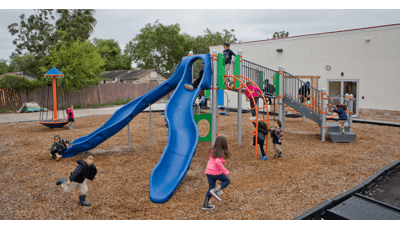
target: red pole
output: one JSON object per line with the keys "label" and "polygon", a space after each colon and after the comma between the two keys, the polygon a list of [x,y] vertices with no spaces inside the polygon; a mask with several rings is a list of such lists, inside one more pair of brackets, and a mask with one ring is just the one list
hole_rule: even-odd
{"label": "red pole", "polygon": [[53,121],[58,121],[57,114],[57,103],[56,88],[56,76],[53,76],[53,109],[54,117]]}

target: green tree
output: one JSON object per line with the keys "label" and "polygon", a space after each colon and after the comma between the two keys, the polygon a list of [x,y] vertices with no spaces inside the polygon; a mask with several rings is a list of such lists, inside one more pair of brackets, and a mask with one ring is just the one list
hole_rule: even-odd
{"label": "green tree", "polygon": [[281,31],[280,32],[276,32],[273,34],[273,38],[282,38],[287,37],[289,36],[289,32]]}
{"label": "green tree", "polygon": [[25,14],[21,14],[20,19],[21,19],[20,23],[13,23],[8,26],[9,31],[12,36],[16,36],[13,42],[17,49],[11,54],[11,57],[18,56],[23,56],[26,54],[33,55],[34,59],[34,64],[31,66],[36,66],[36,68],[30,68],[29,72],[39,77],[44,74],[38,67],[44,64],[40,62],[49,54],[49,48],[53,45],[62,40],[67,41],[71,43],[77,39],[81,40],[85,40],[89,37],[91,32],[93,32],[96,21],[93,16],[94,10],[57,10],[57,14],[59,18],[56,22],[57,27],[53,25],[50,20],[56,20],[53,9],[37,9],[35,14],[26,17]]}
{"label": "green tree", "polygon": [[180,30],[179,24],[170,25],[166,26],[162,24],[157,20],[152,26],[149,22],[144,28],[141,29],[139,34],[127,44],[124,53],[129,56],[137,63],[139,68],[146,69],[156,69],[162,72],[172,72],[176,67],[182,57],[187,55],[187,51],[185,49],[185,38],[183,35],[179,34]]}
{"label": "green tree", "polygon": [[6,62],[7,62],[6,60],[2,59],[0,59],[0,75],[7,73],[9,68]]}
{"label": "green tree", "polygon": [[37,75],[35,74],[40,73],[41,73],[40,67],[37,65],[37,61],[36,57],[32,54],[27,54],[23,55],[16,55],[10,58],[9,72],[17,72],[22,71]]}
{"label": "green tree", "polygon": [[105,71],[120,70],[130,70],[132,61],[130,56],[128,55],[123,55],[120,47],[118,43],[118,42],[113,39],[108,39],[106,40],[95,38],[94,37],[93,42],[96,46],[98,49],[101,56],[105,62]]}
{"label": "green tree", "polygon": [[[217,32],[213,33],[210,29],[206,28],[208,29],[204,30],[205,35],[201,36],[201,35],[195,36],[197,37],[192,37],[184,33],[186,40],[186,44],[185,49],[187,52],[192,50],[194,54],[205,54],[210,53],[209,47],[213,45],[219,45],[223,44],[227,42],[231,44],[236,43],[237,39],[234,34],[234,29],[229,30],[225,29],[221,32]],[[194,79],[198,77],[198,73],[203,62],[199,60],[193,64]]]}
{"label": "green tree", "polygon": [[94,30],[95,25],[96,27],[97,21],[93,15],[96,11],[92,9],[59,9],[56,11],[59,18],[56,22],[56,27],[58,31],[62,31],[66,32],[64,38],[63,36],[64,41],[68,41],[72,42],[78,39],[82,41],[87,40],[90,36],[90,35]]}
{"label": "green tree", "polygon": [[53,67],[55,67],[61,71],[65,75],[66,88],[74,91],[88,85],[93,85],[97,84],[102,80],[98,75],[104,71],[104,61],[101,57],[97,48],[89,41],[81,41],[77,40],[71,44],[67,42],[61,42],[52,46],[50,50],[50,55],[48,55],[42,63],[47,63],[39,68],[44,72],[46,72]]}
{"label": "green tree", "polygon": [[29,92],[39,87],[39,82],[38,80],[32,81],[27,79],[26,77],[13,75],[4,75],[0,81],[0,88],[10,89],[16,91],[16,92],[20,92],[25,91],[26,95],[29,102]]}

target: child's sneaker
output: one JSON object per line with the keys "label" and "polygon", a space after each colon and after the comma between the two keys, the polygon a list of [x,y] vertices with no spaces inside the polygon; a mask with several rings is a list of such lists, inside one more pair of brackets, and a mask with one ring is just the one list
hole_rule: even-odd
{"label": "child's sneaker", "polygon": [[63,184],[67,182],[66,178],[63,178],[59,180],[56,182],[56,186],[57,185]]}
{"label": "child's sneaker", "polygon": [[211,204],[210,199],[212,197],[209,197],[205,196],[202,206],[202,209],[205,210],[211,210],[215,208],[215,206]]}
{"label": "child's sneaker", "polygon": [[280,152],[277,157],[278,158],[280,158],[282,156],[282,152]]}
{"label": "child's sneaker", "polygon": [[184,85],[186,89],[193,91],[194,89],[194,87],[190,84],[186,84]]}
{"label": "child's sneaker", "polygon": [[265,156],[260,159],[262,160],[267,160],[267,156]]}
{"label": "child's sneaker", "polygon": [[218,185],[217,187],[210,190],[210,194],[218,201],[221,201],[220,195],[224,194],[223,193],[222,190],[221,185]]}

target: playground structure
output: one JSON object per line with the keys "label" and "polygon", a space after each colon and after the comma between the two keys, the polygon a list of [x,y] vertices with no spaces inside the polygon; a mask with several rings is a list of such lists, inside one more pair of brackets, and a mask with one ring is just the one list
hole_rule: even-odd
{"label": "playground structure", "polygon": [[[214,50],[211,54],[191,55],[183,58],[170,78],[152,90],[117,110],[105,124],[88,135],[78,138],[72,142],[73,146],[68,149],[63,153],[63,157],[72,157],[77,153],[91,150],[127,126],[131,120],[150,105],[156,102],[170,92],[175,90],[165,109],[165,120],[168,126],[168,140],[163,153],[157,165],[153,168],[150,178],[150,201],[157,203],[163,203],[169,200],[175,190],[185,176],[197,147],[199,137],[197,123],[193,115],[193,105],[201,89],[206,89],[211,96],[211,146],[213,146],[218,135],[218,90],[232,90],[238,92],[237,144],[241,146],[242,95],[247,88],[246,82],[251,81],[256,87],[264,85],[266,79],[274,80],[276,88],[275,95],[261,95],[264,105],[260,107],[254,107],[257,119],[255,120],[256,128],[251,134],[257,136],[258,132],[259,110],[264,110],[267,115],[267,119],[259,119],[269,124],[269,112],[265,97],[276,97],[279,101],[279,118],[282,122],[284,130],[285,104],[317,123],[321,128],[322,141],[325,141],[326,117],[326,109],[327,98],[325,90],[318,90],[312,87],[313,103],[309,106],[305,106],[298,101],[300,97],[296,93],[297,89],[293,92],[289,91],[297,85],[304,85],[304,82],[285,72],[281,66],[278,72],[264,67],[264,71],[252,72],[247,70],[250,75],[245,76],[246,72],[241,55],[241,51],[236,55],[233,67],[233,75],[225,75],[223,63],[223,56]],[[184,84],[192,83],[192,65],[198,58],[204,62],[204,69],[203,76],[198,88],[192,91],[185,89]],[[256,99],[251,95],[245,100],[252,100],[254,104]],[[230,77],[233,81],[232,86],[226,83]],[[257,159],[257,143],[254,147],[255,151],[255,159]],[[265,144],[267,148],[266,154],[268,154],[268,138]],[[351,133],[351,118],[348,125]],[[332,137],[336,135],[328,132]]]}
{"label": "playground structure", "polygon": [[41,108],[45,107],[44,106],[44,100],[48,99],[47,100],[46,113],[46,118],[44,118],[44,109],[40,109],[39,118],[39,123],[46,126],[50,128],[60,128],[68,123],[68,119],[65,119],[65,112],[61,109],[62,113],[63,119],[61,119],[58,113],[59,111],[57,102],[59,94],[61,97],[62,106],[66,109],[68,105],[67,100],[65,93],[65,90],[60,93],[57,93],[57,77],[64,78],[64,74],[54,67],[48,71],[43,77],[52,77],[52,90],[53,98],[52,96],[53,104],[52,109],[53,111],[51,120],[48,116],[48,109],[50,96],[49,89],[51,88],[48,88],[47,96],[45,96],[45,87],[42,88],[42,93]]}

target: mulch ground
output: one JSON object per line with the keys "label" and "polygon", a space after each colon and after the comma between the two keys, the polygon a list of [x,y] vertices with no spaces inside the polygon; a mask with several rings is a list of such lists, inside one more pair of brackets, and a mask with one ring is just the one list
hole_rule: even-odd
{"label": "mulch ground", "polygon": [[[322,143],[319,133],[319,126],[307,119],[304,124],[301,118],[287,118],[282,149],[284,153],[282,158],[274,159],[272,141],[269,137],[269,158],[265,161],[260,160],[260,152],[254,160],[254,150],[249,144],[252,137],[250,133],[254,128],[248,119],[250,114],[243,114],[242,145],[236,145],[237,113],[229,112],[231,116],[219,116],[219,135],[227,137],[233,157],[224,164],[230,172],[231,183],[224,191],[221,202],[211,201],[217,207],[211,211],[201,211],[201,205],[208,186],[204,172],[209,158],[210,142],[199,143],[189,171],[169,201],[162,204],[152,203],[149,198],[149,183],[151,171],[158,162],[167,142],[168,132],[163,116],[158,113],[152,113],[152,143],[149,147],[149,113],[142,113],[132,120],[130,127],[131,151],[127,146],[127,127],[91,151],[95,154],[95,164],[98,170],[97,179],[88,182],[89,190],[87,200],[92,206],[84,207],[79,205],[79,189],[67,194],[54,184],[58,179],[69,176],[76,166],[76,160],[81,159],[83,154],[57,162],[51,159],[47,150],[51,144],[54,134],[60,134],[61,138],[73,140],[94,131],[109,119],[110,115],[76,118],[75,130],[61,129],[51,129],[34,122],[0,124],[0,219],[128,219],[249,219],[253,220],[270,219],[291,219],[361,183],[376,172],[400,158],[400,128],[393,127],[354,123],[353,130],[357,135],[357,141],[352,143],[334,143],[328,140]],[[207,133],[207,122],[200,125],[200,135]]]}

